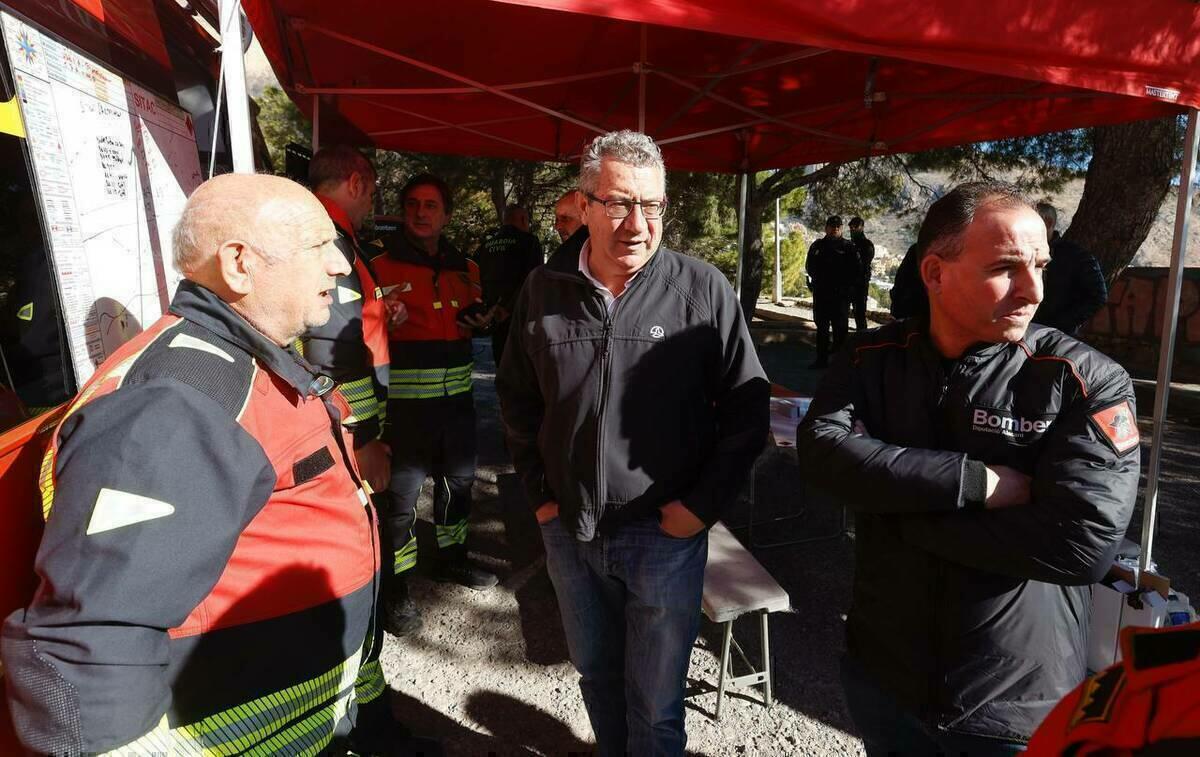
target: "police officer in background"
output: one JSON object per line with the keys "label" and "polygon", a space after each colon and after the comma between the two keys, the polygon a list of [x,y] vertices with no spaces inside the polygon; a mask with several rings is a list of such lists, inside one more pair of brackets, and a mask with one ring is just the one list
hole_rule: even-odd
{"label": "police officer in background", "polygon": [[484,305],[490,309],[492,320],[491,334],[494,360],[498,368],[507,338],[511,313],[517,294],[529,273],[545,261],[540,241],[530,231],[529,215],[525,208],[510,204],[504,211],[503,225],[483,242],[475,256],[481,273]]}
{"label": "police officer in background", "polygon": [[868,327],[866,315],[866,308],[875,249],[873,242],[864,235],[864,222],[861,217],[855,216],[850,221],[849,225],[852,244],[855,248],[861,268],[860,287],[855,291],[853,306],[856,332],[864,332]]}
{"label": "police officer in background", "polygon": [[[862,268],[854,245],[842,237],[842,218],[834,214],[828,218],[825,225],[825,236],[812,244],[807,254],[806,271],[814,300],[814,318],[817,328],[817,357],[811,368],[826,368],[831,350],[836,353],[840,348],[847,334],[850,303],[860,285]],[[832,326],[832,346],[829,340]]]}

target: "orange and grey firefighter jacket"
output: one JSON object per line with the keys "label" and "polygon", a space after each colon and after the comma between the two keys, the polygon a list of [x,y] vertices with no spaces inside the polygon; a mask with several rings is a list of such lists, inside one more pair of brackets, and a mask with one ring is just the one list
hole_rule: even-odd
{"label": "orange and grey firefighter jacket", "polygon": [[1032,737],[1026,754],[1032,757],[1046,757],[1050,755],[1124,757],[1162,757],[1200,754],[1200,622],[1165,629],[1127,628],[1121,632],[1122,661],[1094,675],[1061,700]]}
{"label": "orange and grey firefighter jacket", "polygon": [[54,435],[40,474],[47,524],[35,563],[41,583],[29,607],[8,616],[0,643],[11,711],[20,740],[35,753],[206,754],[317,754],[352,725],[357,702],[377,696],[363,681],[383,682],[361,664],[374,613],[379,562],[374,513],[358,477],[341,416],[348,410],[330,380],[293,352],[271,343],[211,292],[187,280],[180,284],[169,313],[110,357],[76,397]]}
{"label": "orange and grey firefighter jacket", "polygon": [[402,324],[390,330],[389,341],[403,343],[403,349],[392,346],[390,360],[391,366],[388,396],[390,400],[427,399],[469,393],[472,387],[472,353],[471,332],[457,323],[458,313],[473,303],[482,303],[479,267],[445,239],[440,239],[438,255],[429,255],[400,232],[386,240],[387,251],[372,257],[372,265],[384,294],[398,298],[406,306],[408,317]]}
{"label": "orange and grey firefighter jacket", "polygon": [[380,437],[386,408],[389,362],[385,310],[380,289],[347,215],[338,205],[318,195],[337,230],[336,245],[352,268],[350,273],[336,278],[329,321],[325,325],[308,330],[302,341],[303,355],[308,362],[338,383],[337,390],[347,402],[351,411],[345,422],[353,434],[356,447]]}

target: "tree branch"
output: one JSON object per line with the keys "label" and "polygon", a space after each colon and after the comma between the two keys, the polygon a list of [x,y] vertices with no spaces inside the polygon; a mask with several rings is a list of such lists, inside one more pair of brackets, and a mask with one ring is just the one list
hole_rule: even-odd
{"label": "tree branch", "polygon": [[764,206],[777,198],[785,195],[801,187],[817,183],[836,176],[839,172],[844,163],[830,163],[813,172],[805,175],[802,168],[789,169],[778,171],[763,181],[756,194]]}

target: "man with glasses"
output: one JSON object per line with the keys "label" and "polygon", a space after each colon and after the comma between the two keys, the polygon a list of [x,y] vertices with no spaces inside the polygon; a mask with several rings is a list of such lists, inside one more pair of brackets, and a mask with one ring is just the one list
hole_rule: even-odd
{"label": "man with glasses", "polygon": [[768,388],[733,289],[714,266],[660,247],[666,205],[664,164],[658,146],[644,134],[622,131],[599,135],[582,154],[578,205],[590,235],[575,259],[560,254],[531,274],[516,304],[510,338],[497,380],[509,450],[541,529],[572,661],[580,673],[584,701],[602,755],[683,755],[686,742],[683,697],[690,652],[698,631],[708,529],[735,498],[768,434]]}

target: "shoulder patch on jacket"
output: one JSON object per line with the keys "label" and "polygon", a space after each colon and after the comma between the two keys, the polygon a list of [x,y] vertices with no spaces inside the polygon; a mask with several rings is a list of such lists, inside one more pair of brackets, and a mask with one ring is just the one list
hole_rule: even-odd
{"label": "shoulder patch on jacket", "polygon": [[1123,665],[1116,665],[1093,676],[1084,682],[1079,701],[1070,723],[1071,729],[1081,724],[1095,722],[1107,722],[1112,715],[1113,707],[1126,681],[1126,673]]}
{"label": "shoulder patch on jacket", "polygon": [[173,379],[189,385],[216,401],[235,418],[242,410],[253,384],[255,365],[250,355],[236,346],[217,337],[201,326],[185,319],[180,324],[146,347],[129,368],[122,385],[130,386],[156,379]]}
{"label": "shoulder patch on jacket", "polygon": [[1122,400],[1094,413],[1089,416],[1092,424],[1099,433],[1118,454],[1123,455],[1138,447],[1140,439],[1136,418],[1128,400]]}

